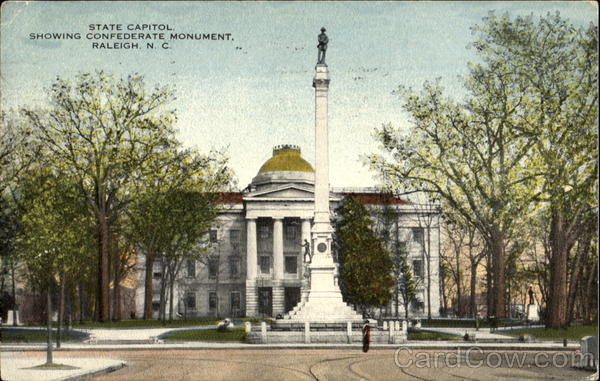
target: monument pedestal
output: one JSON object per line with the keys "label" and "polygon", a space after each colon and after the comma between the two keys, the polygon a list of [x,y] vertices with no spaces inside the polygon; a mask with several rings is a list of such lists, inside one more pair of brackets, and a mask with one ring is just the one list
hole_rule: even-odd
{"label": "monument pedestal", "polygon": [[[14,312],[16,311],[10,310],[8,310],[7,320],[4,324],[8,326],[10,326],[14,325]],[[22,324],[20,320],[20,315],[18,310],[17,309],[16,314],[16,325],[20,326]]]}
{"label": "monument pedestal", "polygon": [[529,304],[527,307],[527,320],[529,321],[536,322],[540,320],[539,313],[539,309],[537,304]]}

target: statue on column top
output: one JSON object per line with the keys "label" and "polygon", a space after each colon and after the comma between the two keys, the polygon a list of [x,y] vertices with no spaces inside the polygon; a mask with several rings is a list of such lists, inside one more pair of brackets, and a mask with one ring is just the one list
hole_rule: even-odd
{"label": "statue on column top", "polygon": [[321,27],[321,32],[318,36],[318,60],[317,64],[324,64],[325,66],[325,58],[327,47],[327,45],[329,41],[327,36],[325,33],[326,29],[323,27],[322,29]]}

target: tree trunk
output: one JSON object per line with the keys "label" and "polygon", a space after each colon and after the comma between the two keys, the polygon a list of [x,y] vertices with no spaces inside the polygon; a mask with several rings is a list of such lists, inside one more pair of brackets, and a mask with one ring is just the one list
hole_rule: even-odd
{"label": "tree trunk", "polygon": [[169,281],[169,321],[173,321],[173,309],[174,289],[174,274]]}
{"label": "tree trunk", "polygon": [[550,291],[546,327],[555,329],[564,327],[566,323],[567,285],[567,262],[568,256],[565,217],[562,211],[553,206],[551,222],[550,241],[551,254],[550,265]]}
{"label": "tree trunk", "polygon": [[576,292],[579,285],[579,281],[583,270],[583,264],[587,259],[587,254],[588,246],[583,249],[578,247],[576,258],[568,288],[567,308],[566,317],[566,324],[570,324],[574,317],[575,304],[576,300]]}
{"label": "tree trunk", "polygon": [[491,250],[489,250],[487,254],[486,279],[486,299],[487,317],[494,316],[494,307],[493,296],[494,292],[493,277],[493,262]]}
{"label": "tree trunk", "polygon": [[78,286],[78,290],[79,310],[79,318],[80,322],[83,322],[84,318],[84,295],[83,284],[81,281]]}
{"label": "tree trunk", "polygon": [[16,291],[15,270],[15,260],[12,256],[11,259],[11,279],[12,287],[13,309],[13,326],[17,327],[17,315],[18,307],[16,297]]}
{"label": "tree trunk", "polygon": [[494,287],[493,298],[493,311],[496,318],[506,318],[506,296],[505,273],[505,254],[504,233],[496,231],[491,238],[491,247],[493,259],[493,283]]}
{"label": "tree trunk", "polygon": [[477,272],[478,262],[473,261],[471,264],[470,294],[470,309],[469,307],[471,317],[474,318],[477,316],[476,297]]}
{"label": "tree trunk", "polygon": [[583,276],[584,267],[587,259],[590,248],[592,236],[595,229],[595,221],[591,223],[586,221],[580,234],[577,247],[575,262],[569,283],[567,310],[567,324],[570,324],[574,317],[574,310],[576,299],[576,292],[579,287],[581,277]]}
{"label": "tree trunk", "polygon": [[460,253],[460,249],[456,249],[458,250],[455,250],[456,258],[456,276],[457,298],[457,314],[460,318],[461,317],[463,316],[462,305],[462,285],[461,272],[460,259],[459,257]]}
{"label": "tree trunk", "polygon": [[58,313],[57,344],[57,348],[61,348],[62,330],[64,316],[65,304],[65,282],[64,275],[62,275],[59,280],[60,281],[59,292],[59,302]]}
{"label": "tree trunk", "polygon": [[155,258],[154,254],[150,252],[146,254],[145,273],[145,279],[144,302],[144,319],[153,319],[153,308],[152,304],[153,300],[153,267]]}
{"label": "tree trunk", "polygon": [[164,322],[166,315],[166,270],[165,261],[163,258],[161,269],[161,279],[160,288],[159,311],[159,319]]}
{"label": "tree trunk", "polygon": [[447,310],[447,299],[445,285],[445,274],[443,270],[442,272],[442,262],[440,258],[439,275],[440,273],[440,292],[442,300],[442,316],[447,316],[446,312]]}
{"label": "tree trunk", "polygon": [[585,289],[585,298],[581,301],[585,304],[586,310],[585,318],[587,322],[591,322],[597,320],[598,316],[597,293],[595,298],[593,296],[593,292],[598,292],[598,282],[597,278],[598,274],[598,261],[594,261],[592,265],[588,267],[588,274],[587,281]]}
{"label": "tree trunk", "polygon": [[120,275],[120,257],[118,248],[115,244],[115,252],[113,253],[114,257],[114,283],[113,290],[114,288],[113,313],[113,320],[117,321],[121,319],[121,298]]}
{"label": "tree trunk", "polygon": [[51,287],[49,283],[46,291],[47,299],[47,334],[48,332],[47,339],[47,357],[46,364],[50,365],[53,364],[52,341],[52,331],[51,333],[52,325],[52,310],[51,291]]}
{"label": "tree trunk", "polygon": [[98,235],[99,249],[98,264],[99,267],[98,272],[98,320],[102,322],[110,320],[110,301],[109,272],[110,268],[109,257],[109,232],[108,217],[104,209],[97,213]]}
{"label": "tree trunk", "polygon": [[427,281],[427,306],[428,310],[427,312],[429,321],[431,319],[431,267],[430,260],[431,256],[430,247],[431,242],[430,235],[430,223],[427,229],[427,248],[426,255]]}

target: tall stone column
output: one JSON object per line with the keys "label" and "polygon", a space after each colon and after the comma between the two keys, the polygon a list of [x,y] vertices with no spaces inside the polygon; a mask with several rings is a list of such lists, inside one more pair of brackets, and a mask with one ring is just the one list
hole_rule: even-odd
{"label": "tall stone column", "polygon": [[[315,90],[315,189],[314,222],[312,229],[312,260],[310,266],[310,284],[308,298],[297,310],[293,310],[283,319],[310,322],[360,322],[363,318],[343,301],[342,295],[335,278],[335,267],[331,253],[332,231],[330,220],[329,200],[328,151],[328,132],[327,119],[329,78],[327,65],[324,65],[324,57],[315,66],[315,75],[313,79],[313,86]],[[319,37],[319,57],[324,56],[328,39],[324,32],[326,28],[322,28]]]}
{"label": "tall stone column", "polygon": [[284,311],[284,291],[283,287],[284,269],[283,231],[283,218],[273,218],[273,283],[272,291],[273,313],[274,316]]}
{"label": "tall stone column", "polygon": [[247,218],[246,221],[247,232],[246,259],[247,268],[246,285],[246,316],[257,316],[258,312],[258,300],[256,284],[257,272],[257,245],[256,222],[256,218]]}
{"label": "tall stone column", "polygon": [[313,80],[313,86],[315,89],[315,210],[313,232],[326,234],[331,232],[329,209],[329,187],[328,164],[328,129],[327,124],[329,79],[327,66],[324,64],[317,64],[315,70],[315,76]]}

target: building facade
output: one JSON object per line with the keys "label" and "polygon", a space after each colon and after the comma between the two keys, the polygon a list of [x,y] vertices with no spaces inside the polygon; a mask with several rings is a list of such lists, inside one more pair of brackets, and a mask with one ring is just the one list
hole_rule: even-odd
{"label": "building facade", "polygon": [[[304,264],[305,241],[311,242],[311,225],[314,212],[314,169],[301,155],[300,147],[283,144],[274,148],[272,157],[264,163],[245,191],[224,193],[217,199],[221,207],[216,223],[209,232],[210,253],[201,260],[185,260],[175,285],[174,302],[178,317],[242,317],[273,317],[288,312],[307,294],[307,276]],[[440,240],[439,228],[440,216],[438,207],[401,199],[366,188],[362,189],[330,189],[330,207],[332,214],[345,196],[354,196],[371,211],[375,229],[381,232],[385,230],[389,246],[399,245],[407,251],[417,285],[417,296],[409,306],[410,316],[426,316],[429,299],[432,316],[439,316],[440,298],[439,276]],[[137,264],[138,283],[136,301],[137,316],[143,316],[144,286],[144,259],[142,255]],[[154,312],[158,315],[161,263],[158,259],[154,265]],[[400,297],[381,312],[385,315],[404,316],[404,305]],[[392,220],[381,218],[384,211],[394,216]]]}

